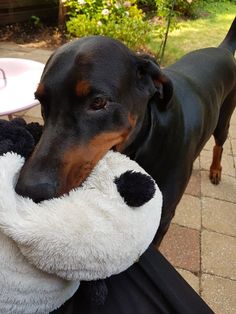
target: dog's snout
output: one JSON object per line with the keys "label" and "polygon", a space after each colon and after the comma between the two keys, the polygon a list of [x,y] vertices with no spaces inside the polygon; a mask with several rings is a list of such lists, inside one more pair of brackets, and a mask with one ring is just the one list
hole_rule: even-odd
{"label": "dog's snout", "polygon": [[22,196],[31,198],[36,203],[40,202],[44,200],[52,199],[56,194],[56,187],[53,183],[47,182],[40,183],[35,180],[30,181],[24,180],[19,180],[15,188],[16,193]]}

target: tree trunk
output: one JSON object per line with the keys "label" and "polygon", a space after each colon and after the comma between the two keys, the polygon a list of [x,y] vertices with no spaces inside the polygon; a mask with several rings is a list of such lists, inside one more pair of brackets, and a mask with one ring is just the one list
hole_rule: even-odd
{"label": "tree trunk", "polygon": [[67,1],[65,0],[59,0],[59,4],[58,19],[58,26],[60,27],[64,27],[66,19],[66,8],[64,4]]}

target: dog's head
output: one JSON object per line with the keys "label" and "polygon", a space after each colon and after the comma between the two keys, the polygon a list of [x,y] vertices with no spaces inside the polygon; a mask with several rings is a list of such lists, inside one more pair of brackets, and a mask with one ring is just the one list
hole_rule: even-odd
{"label": "dog's head", "polygon": [[140,129],[143,121],[147,105],[151,98],[156,97],[161,109],[165,109],[169,100],[172,88],[169,80],[161,71],[155,61],[146,56],[136,55],[120,42],[104,37],[87,37],[62,46],[51,56],[46,65],[38,87],[34,96],[41,102],[42,114],[45,123],[42,136],[32,155],[27,161],[21,171],[15,190],[20,194],[31,198],[37,201],[61,195],[80,185],[89,174],[98,161],[111,149],[121,151],[131,143]]}

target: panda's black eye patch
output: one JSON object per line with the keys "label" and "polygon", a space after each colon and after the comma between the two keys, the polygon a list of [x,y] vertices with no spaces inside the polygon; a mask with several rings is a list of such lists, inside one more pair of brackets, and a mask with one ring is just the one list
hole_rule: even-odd
{"label": "panda's black eye patch", "polygon": [[117,189],[120,194],[124,199],[125,203],[129,206],[134,207],[138,207],[143,205],[151,199],[152,199],[155,193],[156,188],[153,179],[149,176],[145,174],[139,172],[131,171],[127,171],[114,179]]}

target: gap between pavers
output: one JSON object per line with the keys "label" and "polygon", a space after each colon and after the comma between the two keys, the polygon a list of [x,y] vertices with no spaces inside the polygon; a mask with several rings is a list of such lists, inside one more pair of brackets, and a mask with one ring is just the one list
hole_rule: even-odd
{"label": "gap between pavers", "polygon": [[203,230],[201,234],[201,271],[205,273],[216,275],[234,280],[236,280],[236,238],[231,236],[221,234],[211,231],[207,230]]}
{"label": "gap between pavers", "polygon": [[231,202],[236,203],[236,181],[235,177],[231,176],[228,176],[223,174],[219,185],[214,185],[210,182],[209,177],[209,172],[205,171],[201,171],[201,195],[204,196],[213,198],[221,200],[225,200]]}
{"label": "gap between pavers", "polygon": [[203,228],[223,234],[236,237],[236,203],[226,202],[228,201],[217,200],[212,198],[206,197],[202,197],[202,224]]}
{"label": "gap between pavers", "polygon": [[184,269],[178,268],[176,268],[176,269],[179,273],[188,283],[199,295],[199,281],[200,283],[199,277],[194,274],[191,272]]}
{"label": "gap between pavers", "polygon": [[178,224],[178,225],[198,230],[202,229],[201,228],[201,199],[198,197],[192,195],[184,194],[180,202],[177,207],[174,218],[173,217],[172,223]]}

